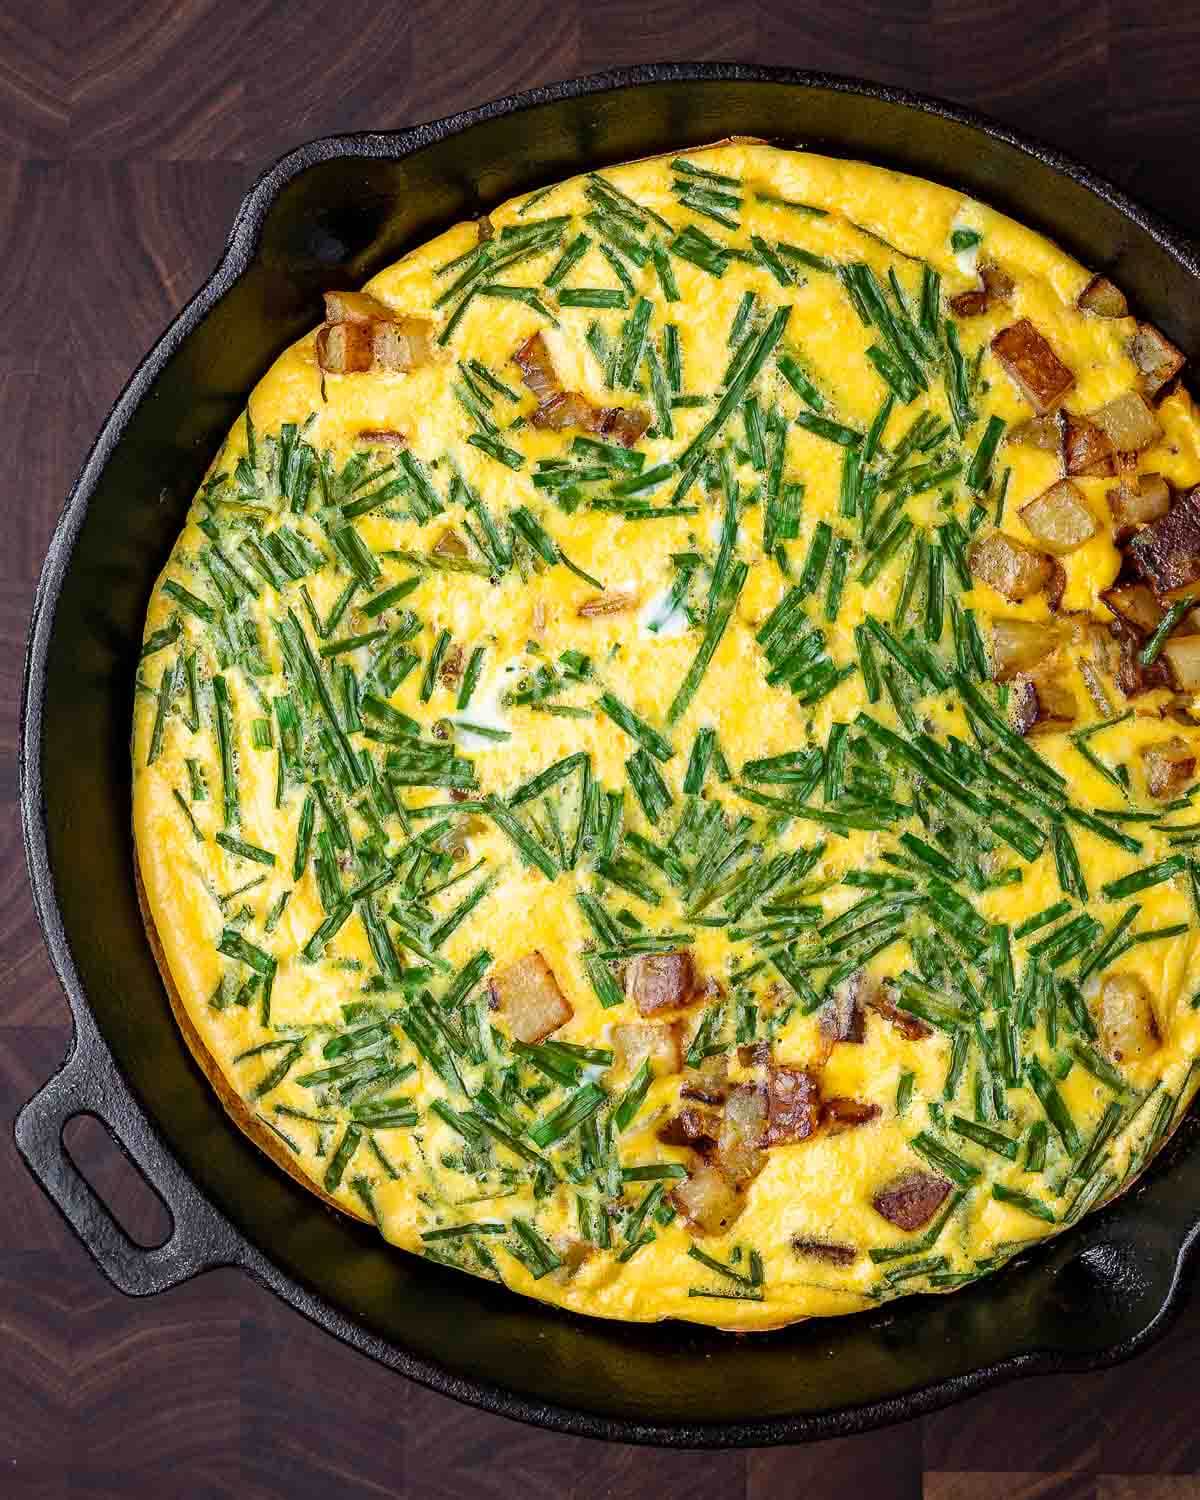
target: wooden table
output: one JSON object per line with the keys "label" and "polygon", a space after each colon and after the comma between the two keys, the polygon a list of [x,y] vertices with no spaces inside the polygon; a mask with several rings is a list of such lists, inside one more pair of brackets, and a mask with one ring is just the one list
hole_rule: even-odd
{"label": "wooden table", "polygon": [[[130,369],[215,262],[243,190],[278,152],[324,132],[406,125],[528,86],[620,64],[668,58],[730,58],[855,73],[953,97],[1078,153],[1151,205],[1200,232],[1192,152],[1197,149],[1200,8],[1173,0],[989,0],[741,0],[703,7],[692,0],[478,0],[267,4],[262,0],[8,0],[0,9],[0,434],[7,520],[0,570],[0,1090],[7,1115],[55,1069],[67,1043],[66,1008],[50,971],[27,891],[16,807],[16,736],[21,658],[30,600],[51,527],[87,445]],[[1099,1375],[1030,1380],[886,1433],[801,1448],[726,1455],[663,1454],[548,1435],[466,1409],[411,1385],[337,1344],[235,1272],[214,1274],[141,1304],[112,1290],[21,1167],[6,1132],[0,1143],[0,1494],[17,1500],[127,1497],[356,1500],[360,1497],[710,1497],[1018,1500],[1022,1497],[1173,1500],[1200,1495],[1200,1297],[1161,1344],[1134,1363]],[[89,1131],[71,1144],[135,1225],[146,1221]]]}

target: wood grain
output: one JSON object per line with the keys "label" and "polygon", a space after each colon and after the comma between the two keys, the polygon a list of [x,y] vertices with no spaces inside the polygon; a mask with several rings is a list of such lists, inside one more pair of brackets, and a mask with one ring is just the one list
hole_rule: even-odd
{"label": "wood grain", "polygon": [[[691,0],[463,0],[459,1],[295,0],[5,0],[0,15],[0,444],[5,460],[5,529],[0,568],[0,1101],[10,1117],[60,1060],[68,1040],[66,1010],[49,970],[27,891],[16,811],[16,737],[21,653],[36,576],[53,521],[96,428],[134,363],[213,266],[242,191],[276,155],[314,134],[415,123],[535,84],[620,64],[672,58],[731,58],[857,73],[960,99],[1080,155],[1200,235],[1190,157],[1197,134],[1200,9],[1168,0],[1070,0],[1030,7],[1012,0],[742,0],[702,7]],[[797,1449],[712,1455],[661,1453],[547,1435],[457,1405],[394,1376],[340,1345],[235,1273],[219,1272],[162,1297],[134,1303],[113,1292],[23,1170],[8,1134],[0,1138],[0,1495],[13,1500],[226,1500],[364,1500],[473,1497],[796,1500],[1187,1500],[1200,1494],[1196,1380],[1200,1298],[1156,1349],[1113,1371],[1022,1382],[889,1432]],[[71,1146],[126,1214],[136,1210],[84,1135]]]}

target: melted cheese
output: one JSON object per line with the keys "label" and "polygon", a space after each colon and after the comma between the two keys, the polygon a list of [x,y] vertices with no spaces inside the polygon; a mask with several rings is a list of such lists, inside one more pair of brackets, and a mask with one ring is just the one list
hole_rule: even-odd
{"label": "melted cheese", "polygon": [[[160,586],[148,606],[147,638],[177,621],[180,641],[145,660],[134,720],[134,817],[141,874],[170,975],[210,1057],[261,1123],[285,1136],[298,1167],[405,1250],[441,1253],[520,1292],[587,1313],[632,1321],[677,1316],[746,1330],[859,1309],[927,1282],[882,1279],[904,1260],[877,1265],[864,1251],[917,1240],[879,1217],[871,1198],[901,1167],[923,1165],[908,1144],[918,1128],[931,1128],[983,1174],[936,1243],[946,1285],[1054,1229],[988,1192],[989,1183],[1046,1197],[1059,1218],[1075,1192],[1055,1134],[1042,1175],[941,1130],[931,1109],[973,1116],[969,1069],[953,1104],[942,1101],[951,1045],[943,1031],[915,1043],[871,1013],[865,1044],[833,1047],[821,1091],[879,1104],[880,1118],[863,1127],[773,1148],[729,1232],[698,1242],[720,1261],[750,1246],[762,1257],[762,1299],[689,1297],[689,1290],[745,1290],[686,1256],[694,1238],[678,1215],[623,1262],[620,1213],[614,1214],[614,1250],[571,1256],[579,1237],[575,1186],[566,1175],[536,1199],[521,1158],[493,1145],[490,1177],[474,1182],[459,1134],[429,1104],[469,1105],[414,1050],[401,1026],[391,1033],[411,1072],[385,1092],[410,1099],[418,1124],[366,1132],[341,1176],[329,1177],[347,1109],[304,1077],[335,1064],[322,1051],[347,1029],[344,1005],[397,1005],[402,995],[369,987],[377,968],[360,916],[348,919],[315,963],[301,953],[325,917],[311,857],[293,879],[297,829],[310,788],[287,774],[277,795],[279,723],[264,750],[252,730],[289,686],[272,620],[294,608],[317,647],[295,585],[278,593],[260,580],[240,614],[255,625],[265,676],[227,664],[239,799],[236,838],[276,856],[269,868],[221,847],[224,787],[210,681],[221,670],[211,628]],[[762,550],[763,504],[743,506],[736,551],[752,566],[732,619],[688,709],[669,732],[675,755],[659,768],[676,802],[657,834],[639,814],[625,771],[635,743],[603,713],[566,718],[505,703],[514,686],[567,649],[590,657],[591,677],[558,697],[588,711],[606,686],[659,731],[702,636],[670,602],[673,553],[716,554],[722,498],[697,481],[678,516],[635,522],[582,504],[569,515],[530,482],[538,461],[562,459],[572,435],[523,426],[500,434],[525,460],[512,471],[466,441],[474,425],[454,394],[462,366],[476,358],[520,397],[494,400],[498,426],[533,408],[510,356],[532,334],[543,331],[562,383],[598,404],[650,405],[651,389],[613,394],[585,335],[593,322],[613,341],[627,313],[561,307],[540,284],[591,206],[578,178],[531,206],[512,201],[490,215],[495,234],[552,214],[576,216],[556,248],[499,274],[509,284],[536,287],[557,322],[523,301],[477,296],[434,361],[409,373],[320,374],[311,334],[282,354],[249,400],[259,449],[287,423],[304,424],[303,440],[344,464],[368,429],[397,429],[445,499],[454,469],[497,517],[528,505],[578,568],[638,601],[631,612],[586,619],[577,611],[598,590],[561,565],[500,576],[428,570],[404,603],[421,621],[412,646],[424,662],[441,630],[465,651],[486,646],[484,670],[467,710],[441,685],[424,703],[418,666],[387,700],[422,723],[456,718],[511,737],[458,736],[483,794],[504,794],[561,757],[583,749],[602,787],[625,791],[627,826],[664,839],[681,807],[688,755],[698,730],[713,726],[729,767],[815,745],[869,705],[857,671],[808,709],[784,685],[768,686],[756,632],[790,585]],[[1010,303],[959,324],[968,360],[1006,323],[1029,317],[1076,376],[1069,406],[1087,412],[1136,383],[1125,345],[1133,322],[1084,316],[1074,302],[1089,273],[1042,237],[952,190],[865,165],[739,142],[692,154],[690,161],[744,183],[737,235],[679,208],[664,159],[613,168],[606,177],[644,209],[748,249],[751,235],[897,275],[915,306],[922,260],[941,274],[945,294],[973,285],[973,270],[950,247],[952,228],[968,225],[1016,284]],[[684,392],[709,398],[705,406],[673,410],[674,437],[654,431],[639,443],[646,471],[673,460],[710,417],[730,358],[729,329],[747,290],[762,308],[792,307],[786,338],[838,422],[865,432],[887,390],[865,356],[880,331],[862,324],[836,276],[799,267],[786,288],[749,254],[718,277],[672,255],[679,301],[665,301],[652,264],[627,270],[653,305],[649,336],[660,348],[665,324],[679,328]],[[599,886],[586,866],[552,881],[524,863],[494,822],[474,815],[458,838],[466,861],[499,879],[437,954],[455,969],[486,948],[497,967],[538,949],[575,1011],[556,1039],[602,1049],[634,1007],[601,1008],[580,957],[594,939],[574,892]],[[1145,1103],[1128,1094],[1108,1165],[1119,1182],[1164,1098],[1190,1090],[1200,1043],[1195,913],[1183,878],[1143,891],[1136,932],[1186,923],[1183,936],[1130,947],[1117,967],[1142,979],[1152,995],[1163,1043],[1126,1073]],[[253,578],[237,544],[285,520],[330,559],[304,579],[314,612],[324,620],[348,583],[312,498],[306,514],[239,512],[227,478],[197,500],[163,574],[218,610],[222,600],[201,563],[211,517],[235,566]],[[819,521],[856,543],[858,523],[838,516],[843,449],[789,420],[782,474],[804,486],[800,536],[784,548],[794,581]],[[476,247],[477,226],[463,223],[377,275],[367,289],[396,310],[444,322],[454,303],[436,304],[457,273],[438,270]],[[355,522],[383,569],[379,585],[358,590],[333,637],[366,633],[380,622],[360,613],[368,597],[414,571],[391,551],[424,554],[447,525],[463,530],[458,503],[425,527],[402,515],[403,499]],[[775,834],[775,851],[827,845],[811,876],[828,920],[865,894],[838,881],[896,847],[893,833],[855,830],[843,837],[796,818]],[[905,575],[902,557],[864,586],[856,546],[837,618],[819,620],[825,585],[809,604],[838,666],[857,661],[854,628],[868,614],[889,622]],[[1022,876],[974,897],[983,920],[1015,926],[1062,897],[1050,845],[1029,864],[1003,846],[983,858]],[[1170,854],[1166,833],[1127,823],[1144,845],[1136,857],[1078,826],[1071,829],[1099,921],[1109,926],[1127,905],[1097,899],[1103,883]],[[1159,406],[1165,436],[1139,463],[1181,486],[1200,481],[1196,415],[1182,391]],[[676,1106],[679,1076],[658,1077],[618,1147],[623,1164],[695,1163],[655,1134]],[[1120,562],[1104,523],[1095,538],[1066,559],[1064,608],[1106,618],[1098,599]],[[1004,528],[1029,542],[1016,510],[1058,477],[1053,454],[1008,444],[996,463],[1010,468]],[[467,1222],[505,1223],[522,1215],[569,1263],[536,1277],[510,1234],[428,1241],[421,1234]],[[1059,734],[1038,742],[1081,808],[1120,806],[1121,796]],[[1139,749],[1167,736],[1152,697],[1092,748],[1132,767],[1140,806]],[[253,972],[217,948],[227,927],[276,959],[268,1027],[261,1021],[261,984],[248,1005],[223,1003]],[[172,706],[151,760],[159,680],[178,654],[197,653],[201,724],[189,728],[186,686]],[[1058,1088],[1086,1142],[1114,1093],[1077,1061]],[[685,918],[667,882],[650,867],[662,906],[600,886],[610,912],[626,906],[651,928],[678,928]],[[795,1007],[777,1032],[777,1061],[811,1066],[821,1053],[816,1016]],[[1014,426],[1031,412],[990,354],[983,356],[980,408]],[[696,968],[724,983],[736,949],[721,926],[694,926]],[[980,615],[1046,616],[1042,597],[1016,608],[981,584],[962,594],[947,568],[947,594]],[[1025,1087],[1007,1091],[1010,1119],[993,1126],[1023,1141],[1041,1109]],[[592,243],[566,284],[616,286],[591,229]],[[793,1240],[830,1240],[860,1251],[845,1268],[796,1254]],[[791,998],[769,967],[755,981],[762,1029]],[[763,480],[745,461],[740,417],[723,429],[744,496]],[[769,367],[754,389],[791,417],[806,408]],[[946,518],[941,488],[907,502],[913,525],[930,530]],[[961,709],[935,697],[922,706],[938,730],[971,738]],[[247,424],[239,420],[210,472],[227,477],[247,454]],[[870,960],[879,977],[915,966],[903,941]],[[734,817],[756,813],[710,773],[706,790]],[[921,406],[896,403],[882,440],[894,446]],[[322,665],[332,692],[339,661],[367,676],[370,644]],[[1107,523],[1106,480],[1078,481],[1097,520]],[[294,1038],[299,1058],[276,1087],[256,1093]],[[431,899],[439,918],[451,910],[478,874]],[[403,789],[409,808],[445,803],[444,790]],[[754,197],[755,190],[819,207],[822,217]],[[945,416],[940,373],[935,370],[928,405]],[[911,1073],[913,1101],[898,1114],[897,1087]],[[700,570],[690,600],[702,612],[708,575]],[[618,1092],[623,1082],[594,1066],[587,1075]],[[870,712],[899,728],[886,697]],[[344,887],[362,877],[342,850]],[[626,1184],[630,1209],[653,1183]],[[356,842],[369,832],[358,813],[347,813]],[[392,852],[406,841],[395,819],[387,827]],[[669,506],[674,477],[649,502]],[[952,513],[970,511],[959,479]],[[381,762],[384,746],[352,735]],[[969,461],[981,424],[959,449]],[[523,1119],[559,1101],[551,1091]],[[703,1008],[686,1011],[689,1036]]]}

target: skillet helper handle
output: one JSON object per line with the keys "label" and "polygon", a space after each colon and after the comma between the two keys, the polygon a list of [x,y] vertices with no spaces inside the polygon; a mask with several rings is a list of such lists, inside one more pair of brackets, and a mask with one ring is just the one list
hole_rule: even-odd
{"label": "skillet helper handle", "polygon": [[[233,1230],[170,1157],[132,1097],[99,1036],[78,1037],[62,1069],[23,1107],[15,1123],[15,1141],[28,1167],[110,1282],[128,1295],[145,1296],[167,1290],[210,1268],[243,1263],[244,1256]],[[62,1137],[67,1122],[82,1113],[96,1116],[164,1203],[172,1220],[171,1233],[162,1245],[148,1249],[131,1240],[72,1160]]]}

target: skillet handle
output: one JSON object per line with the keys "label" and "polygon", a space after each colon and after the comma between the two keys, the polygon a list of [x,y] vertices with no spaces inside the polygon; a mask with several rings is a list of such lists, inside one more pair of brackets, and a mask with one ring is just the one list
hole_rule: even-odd
{"label": "skillet handle", "polygon": [[[131,1096],[99,1035],[84,1040],[78,1033],[62,1069],[19,1111],[14,1130],[16,1144],[28,1167],[109,1280],[127,1295],[144,1296],[167,1290],[201,1272],[219,1266],[245,1264],[245,1251],[228,1222],[212,1207],[163,1148],[156,1133]],[[155,1248],[141,1247],[129,1238],[73,1162],[62,1140],[65,1125],[79,1114],[95,1115],[165,1204],[173,1224],[166,1242]]]}

